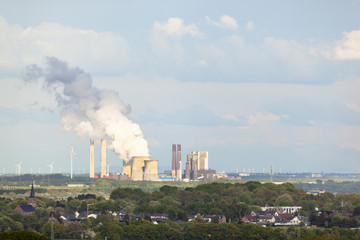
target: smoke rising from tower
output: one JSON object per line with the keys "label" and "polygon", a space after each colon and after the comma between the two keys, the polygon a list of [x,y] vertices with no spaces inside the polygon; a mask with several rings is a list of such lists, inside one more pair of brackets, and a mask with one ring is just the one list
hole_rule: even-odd
{"label": "smoke rising from tower", "polygon": [[106,89],[99,89],[93,85],[91,76],[79,68],[70,68],[67,63],[54,57],[46,57],[46,67],[42,68],[35,64],[28,66],[24,74],[24,80],[30,82],[43,79],[45,89],[54,95],[61,110],[61,122],[64,130],[69,131],[75,131],[78,136],[84,136],[100,138],[107,136],[110,140],[109,149],[114,151],[118,156],[126,162],[130,160],[133,156],[148,156],[149,152],[148,145],[138,124],[134,123],[126,117],[131,111],[131,107],[125,104],[119,97],[118,93],[112,90]]}

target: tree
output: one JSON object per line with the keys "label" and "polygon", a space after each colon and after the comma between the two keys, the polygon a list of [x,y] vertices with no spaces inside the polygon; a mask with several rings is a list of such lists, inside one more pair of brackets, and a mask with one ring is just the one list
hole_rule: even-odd
{"label": "tree", "polygon": [[66,237],[65,236],[65,232],[64,225],[58,222],[54,219],[53,218],[53,222],[49,221],[42,226],[41,231],[43,235],[51,237],[51,229],[53,229],[54,233],[54,237],[57,239]]}
{"label": "tree", "polygon": [[71,222],[65,225],[65,231],[66,235],[73,238],[73,237],[77,238],[80,237],[83,232],[83,228],[81,224],[82,223],[76,222]]}
{"label": "tree", "polygon": [[166,196],[173,195],[177,193],[178,189],[177,187],[173,187],[168,185],[165,185],[160,188],[160,192],[164,193]]}
{"label": "tree", "polygon": [[81,205],[81,201],[77,199],[72,199],[72,200],[68,202],[68,207],[70,207],[73,211],[77,211],[78,209]]}
{"label": "tree", "polygon": [[18,231],[12,232],[14,231],[10,231],[8,232],[4,232],[0,233],[0,240],[26,239],[27,240],[50,240],[50,238],[33,231]]}
{"label": "tree", "polygon": [[101,225],[100,229],[101,235],[104,239],[106,237],[109,239],[121,238],[122,237],[124,233],[123,228],[122,228],[120,223],[118,222],[113,221],[111,222],[106,223],[102,225]]}

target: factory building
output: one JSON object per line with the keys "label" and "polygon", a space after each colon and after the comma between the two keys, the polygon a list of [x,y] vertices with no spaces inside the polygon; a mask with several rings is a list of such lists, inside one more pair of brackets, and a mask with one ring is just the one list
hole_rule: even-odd
{"label": "factory building", "polygon": [[187,155],[186,170],[185,168],[184,175],[186,180],[193,180],[204,179],[202,180],[212,179],[212,176],[216,174],[215,170],[212,170],[208,168],[208,152],[202,151],[192,151],[191,153]]}
{"label": "factory building", "polygon": [[124,160],[122,175],[126,175],[130,178],[135,181],[152,181],[158,179],[158,161],[156,160],[151,160],[150,156],[134,156],[130,161],[126,162]]}
{"label": "factory building", "polygon": [[173,179],[176,181],[181,181],[182,179],[182,172],[181,153],[181,144],[173,144],[172,147],[172,171],[171,171]]}

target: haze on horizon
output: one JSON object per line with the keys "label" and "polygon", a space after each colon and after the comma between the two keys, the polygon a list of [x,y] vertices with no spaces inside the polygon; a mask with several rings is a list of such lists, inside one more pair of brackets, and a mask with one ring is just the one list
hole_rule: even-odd
{"label": "haze on horizon", "polygon": [[[15,165],[22,161],[22,172],[49,173],[49,163],[54,162],[54,172],[69,172],[70,166],[67,156],[72,142],[79,157],[74,159],[74,170],[88,172],[89,152],[89,139],[64,130],[61,124],[61,113],[55,98],[43,89],[42,83],[28,84],[22,80],[26,66],[33,64],[44,67],[47,57],[54,57],[68,63],[71,68],[79,68],[90,74],[94,87],[117,92],[122,100],[131,106],[130,120],[139,125],[149,145],[149,152],[153,159],[159,160],[160,169],[171,168],[171,143],[182,143],[183,160],[191,150],[209,151],[209,167],[218,171],[233,171],[251,168],[258,172],[268,171],[271,164],[276,171],[349,171],[360,171],[360,14],[360,0],[338,1],[229,1],[225,3],[217,1],[92,1],[0,1],[0,120],[1,172],[15,172]],[[108,163],[114,166],[114,171],[121,171],[122,162],[116,155],[108,150]],[[96,156],[99,160],[100,147],[97,139]]]}

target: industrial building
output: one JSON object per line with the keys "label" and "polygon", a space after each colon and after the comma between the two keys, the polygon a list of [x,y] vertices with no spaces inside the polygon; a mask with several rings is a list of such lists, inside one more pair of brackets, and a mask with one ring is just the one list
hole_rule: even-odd
{"label": "industrial building", "polygon": [[208,152],[204,151],[192,151],[191,153],[187,155],[187,158],[186,167],[184,171],[184,180],[210,180],[214,178],[216,174],[216,171],[208,168]]}
{"label": "industrial building", "polygon": [[123,169],[122,174],[127,176],[131,179],[135,181],[150,181],[157,180],[158,178],[158,161],[156,160],[151,160],[150,156],[134,156],[131,160],[123,163]]}

